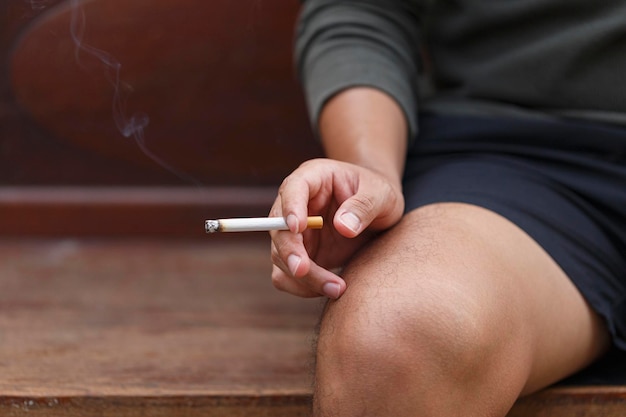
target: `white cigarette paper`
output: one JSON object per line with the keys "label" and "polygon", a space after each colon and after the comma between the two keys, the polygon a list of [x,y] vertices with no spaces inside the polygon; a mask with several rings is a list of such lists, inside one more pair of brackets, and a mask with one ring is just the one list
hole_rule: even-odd
{"label": "white cigarette paper", "polygon": [[[260,231],[283,230],[290,230],[285,219],[281,217],[261,217],[259,218],[232,218],[212,220],[205,220],[205,227],[206,233],[225,232],[249,232]],[[319,229],[323,227],[323,218],[320,216],[309,216],[307,219],[307,228],[315,229]]]}

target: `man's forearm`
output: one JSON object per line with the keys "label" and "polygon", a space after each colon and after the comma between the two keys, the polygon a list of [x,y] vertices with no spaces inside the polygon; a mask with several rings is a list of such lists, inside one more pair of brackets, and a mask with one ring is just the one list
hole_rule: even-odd
{"label": "man's forearm", "polygon": [[319,129],[326,155],[330,158],[352,163],[377,171],[399,184],[401,180],[404,167],[407,143],[408,128],[405,116],[399,105],[389,96],[383,92],[370,88],[358,87],[346,90],[338,94],[328,102],[321,113]]}

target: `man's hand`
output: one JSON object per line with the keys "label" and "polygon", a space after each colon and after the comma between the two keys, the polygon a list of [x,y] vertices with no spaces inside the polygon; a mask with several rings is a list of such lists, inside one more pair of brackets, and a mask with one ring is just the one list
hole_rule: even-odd
{"label": "man's hand", "polygon": [[[316,159],[304,163],[285,179],[279,190],[278,196],[269,215],[285,217],[290,230],[272,232],[271,256],[273,264],[272,280],[275,288],[303,297],[311,297],[323,295],[336,299],[346,290],[346,284],[334,271],[340,269],[351,256],[377,233],[391,227],[400,220],[405,206],[400,183],[378,172],[348,163],[327,159]],[[306,218],[309,214],[323,216],[326,223],[322,230],[306,230]]]}

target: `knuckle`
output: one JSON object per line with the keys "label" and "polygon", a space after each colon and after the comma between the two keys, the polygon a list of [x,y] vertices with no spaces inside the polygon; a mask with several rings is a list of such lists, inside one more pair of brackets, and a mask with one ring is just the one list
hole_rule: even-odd
{"label": "knuckle", "polygon": [[285,191],[289,186],[289,185],[292,181],[291,176],[287,176],[289,177],[284,178],[281,183],[278,190],[279,195],[283,195],[285,192]]}
{"label": "knuckle", "polygon": [[354,197],[353,205],[355,209],[363,213],[369,213],[373,211],[377,205],[374,197],[369,195],[360,195]]}
{"label": "knuckle", "polygon": [[299,167],[304,169],[318,166],[321,163],[319,162],[323,159],[318,158],[314,158],[305,161],[300,164]]}
{"label": "knuckle", "polygon": [[282,259],[280,257],[278,252],[274,249],[272,249],[272,251],[270,253],[270,258],[272,262],[272,264],[277,265],[281,264],[282,263]]}
{"label": "knuckle", "polygon": [[272,206],[269,212],[269,216],[278,216],[282,215],[282,206],[280,200],[279,201],[278,197]]}
{"label": "knuckle", "polygon": [[274,288],[280,291],[284,292],[288,292],[289,284],[288,286],[287,279],[288,279],[281,270],[276,270],[272,273],[271,278],[271,282]]}
{"label": "knuckle", "polygon": [[284,233],[277,232],[274,239],[273,238],[273,243],[271,251],[271,255],[275,257],[274,259],[280,259],[284,254],[285,256],[290,252],[290,248],[292,247],[291,243],[286,237]]}
{"label": "knuckle", "polygon": [[283,284],[283,280],[277,273],[273,273],[271,277],[271,281],[273,286],[277,289],[281,290],[284,288]]}
{"label": "knuckle", "polygon": [[271,259],[273,264],[276,264],[276,262],[274,262],[278,260],[278,249],[276,249],[276,244],[275,246],[274,241],[272,241],[272,243],[270,246],[270,259]]}

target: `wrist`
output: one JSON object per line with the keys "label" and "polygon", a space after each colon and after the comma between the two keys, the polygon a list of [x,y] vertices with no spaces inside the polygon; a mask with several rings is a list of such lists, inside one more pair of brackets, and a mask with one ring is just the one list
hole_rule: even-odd
{"label": "wrist", "polygon": [[347,90],[332,98],[325,106],[320,117],[320,130],[322,142],[327,157],[333,159],[355,164],[381,174],[394,184],[400,185],[403,173],[407,143],[408,127],[404,114],[397,103],[388,95],[376,89],[359,87]]}

